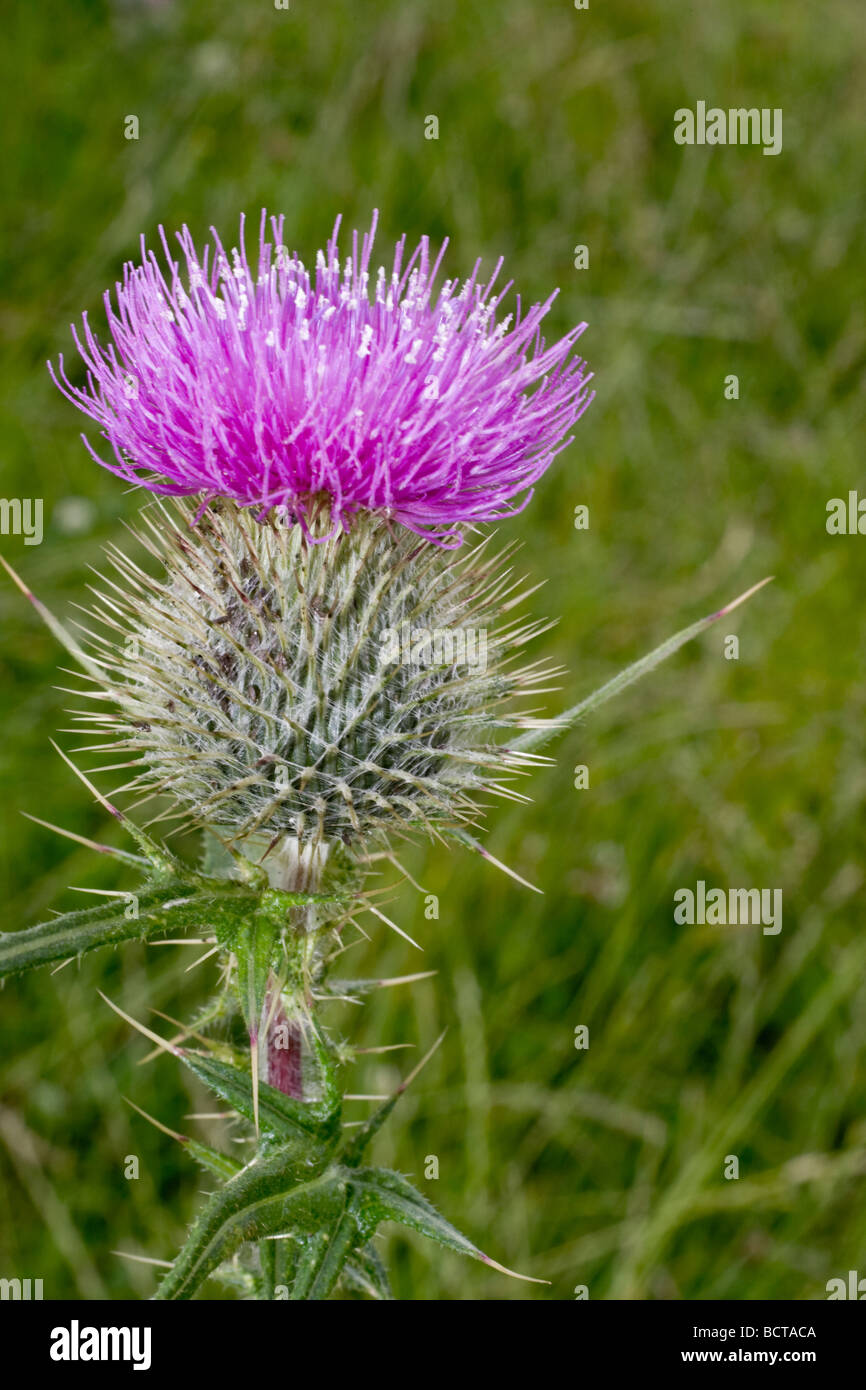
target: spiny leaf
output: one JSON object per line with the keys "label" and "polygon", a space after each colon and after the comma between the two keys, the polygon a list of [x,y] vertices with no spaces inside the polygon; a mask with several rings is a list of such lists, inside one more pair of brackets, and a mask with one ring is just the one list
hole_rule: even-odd
{"label": "spiny leaf", "polygon": [[242,1166],[238,1161],[191,1137],[186,1137],[183,1141],[185,1150],[205,1169],[226,1180],[232,1178],[241,1170]]}
{"label": "spiny leaf", "polygon": [[[322,1102],[304,1102],[288,1096],[266,1083],[258,1081],[258,1116],[263,1133],[272,1139],[288,1140],[307,1135],[332,1146],[339,1133],[341,1108],[330,1100]],[[251,1122],[255,1123],[255,1114],[252,1079],[250,1074],[214,1058],[186,1051],[182,1053],[182,1059],[193,1072],[220,1097]]]}
{"label": "spiny leaf", "polygon": [[48,740],[54,749],[78,779],[113,818],[118,821],[137,843],[157,876],[168,879],[172,877],[189,884],[197,881],[199,876],[193,870],[189,870],[168,848],[155,840],[104,796],[61,748],[52,740]]}
{"label": "spiny leaf", "polygon": [[334,1227],[345,1207],[345,1182],[331,1175],[321,1176],[327,1160],[327,1148],[311,1140],[282,1147],[267,1157],[259,1157],[210,1197],[194,1223],[187,1241],[155,1295],[160,1300],[190,1299],[207,1278],[245,1243],[288,1233],[305,1238]]}
{"label": "spiny leaf", "polygon": [[359,1169],[352,1172],[352,1187],[360,1197],[366,1214],[377,1222],[387,1220],[396,1221],[459,1253],[467,1255],[511,1277],[533,1283],[545,1283],[549,1281],[524,1276],[504,1267],[481,1251],[449,1222],[401,1174],[383,1169]]}
{"label": "spiny leaf", "polygon": [[259,1251],[267,1250],[273,1252],[273,1290],[272,1297],[283,1297],[283,1289],[288,1298],[294,1280],[300,1253],[299,1243],[291,1238],[284,1239],[276,1238],[259,1241]]}
{"label": "spiny leaf", "polygon": [[136,867],[146,872],[148,865],[148,861],[144,856],[133,853],[114,846],[98,842],[52,823],[41,819],[26,812],[21,812],[23,816],[30,821],[63,837],[95,851]]}
{"label": "spiny leaf", "polygon": [[300,1261],[290,1296],[292,1300],[322,1301],[328,1297],[336,1285],[347,1261],[358,1246],[366,1239],[357,1214],[344,1191],[342,1208],[338,1209],[328,1229],[319,1228],[313,1241],[309,1242]]}
{"label": "spiny leaf", "polygon": [[256,911],[241,925],[233,948],[237,961],[238,995],[250,1039],[254,1040],[259,1033],[269,980],[280,940],[280,924],[274,921],[271,914]]}
{"label": "spiny leaf", "polygon": [[378,989],[416,982],[432,977],[438,972],[431,970],[393,978],[333,979],[319,987],[322,997],[344,998],[348,996],[369,994]]}
{"label": "spiny leaf", "polygon": [[443,835],[456,840],[476,852],[488,862],[499,869],[521,885],[538,894],[543,894],[543,890],[522,877],[515,871],[491,854],[485,846],[462,827],[443,828]]}
{"label": "spiny leaf", "polygon": [[[299,1253],[295,1264],[294,1275],[290,1295],[292,1301],[306,1300],[314,1282],[328,1243],[329,1233],[325,1230],[313,1230],[303,1236],[297,1243]],[[335,1220],[339,1221],[344,1208],[339,1206],[336,1213]]]}
{"label": "spiny leaf", "polygon": [[206,926],[214,928],[249,911],[249,897],[238,893],[190,893],[187,883],[174,881],[139,889],[103,906],[73,911],[19,932],[0,934],[0,978],[53,962],[67,959],[106,945],[133,939],[147,940],[166,931]]}
{"label": "spiny leaf", "polygon": [[56,961],[64,960],[105,945],[133,939],[147,940],[168,930],[181,931],[191,928],[208,928],[214,932],[222,948],[230,949],[265,897],[268,901],[268,913],[275,911],[272,899],[279,898],[280,911],[320,900],[309,894],[260,892],[243,883],[198,875],[194,887],[186,874],[181,878],[157,879],[117,897],[115,902],[99,907],[70,912],[16,933],[0,933],[0,978]]}
{"label": "spiny leaf", "polygon": [[234,1177],[241,1169],[243,1165],[239,1161],[224,1154],[202,1142],[173,1130],[149,1114],[129,1099],[125,1098],[133,1109],[155,1127],[181,1144],[185,1149],[202,1167],[220,1177],[227,1179]]}
{"label": "spiny leaf", "polygon": [[343,1270],[342,1281],[345,1286],[378,1301],[391,1301],[393,1297],[386,1271],[373,1246],[369,1244],[354,1253],[347,1261]]}
{"label": "spiny leaf", "polygon": [[258,1245],[260,1273],[260,1297],[264,1300],[272,1300],[275,1294],[276,1278],[277,1241],[261,1240]]}

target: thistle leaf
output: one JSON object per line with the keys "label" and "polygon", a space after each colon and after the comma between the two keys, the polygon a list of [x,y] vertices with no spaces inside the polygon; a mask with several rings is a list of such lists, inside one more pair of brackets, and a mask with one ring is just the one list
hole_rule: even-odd
{"label": "thistle leaf", "polygon": [[262,1300],[274,1300],[276,1284],[277,1242],[272,1240],[261,1240],[258,1245],[260,1272],[259,1293]]}
{"label": "thistle leaf", "polygon": [[186,1151],[205,1169],[226,1180],[236,1176],[243,1166],[240,1162],[197,1140],[190,1137],[185,1137],[182,1142]]}
{"label": "thistle leaf", "polygon": [[431,970],[388,979],[374,978],[346,979],[332,979],[319,986],[321,998],[344,999],[348,997],[371,994],[378,989],[416,982],[432,977],[438,972]]}
{"label": "thistle leaf", "polygon": [[[309,1233],[300,1243],[300,1250],[296,1264],[290,1296],[292,1301],[306,1300],[314,1282],[328,1242],[328,1231],[318,1230]],[[336,1220],[340,1219],[343,1211],[338,1211]]]}
{"label": "thistle leaf", "polygon": [[[187,1241],[156,1293],[157,1300],[183,1300],[191,1298],[209,1276],[245,1243],[285,1234],[307,1241],[315,1234],[335,1230],[346,1207],[346,1184],[339,1173],[322,1176],[327,1159],[327,1147],[310,1140],[285,1146],[265,1157],[258,1157],[211,1197],[193,1224]],[[319,1277],[318,1266],[312,1277],[313,1284]]]}
{"label": "thistle leaf", "polygon": [[[339,1102],[335,1105],[330,1098],[321,1102],[304,1102],[288,1096],[264,1082],[258,1081],[258,1116],[263,1137],[271,1142],[311,1138],[334,1148],[339,1134],[341,1113]],[[182,1059],[195,1075],[250,1122],[255,1123],[253,1088],[251,1075],[215,1058],[187,1051],[182,1054]]]}
{"label": "thistle leaf", "polygon": [[240,1171],[243,1165],[238,1161],[214,1149],[209,1145],[173,1130],[149,1114],[126,1097],[130,1106],[153,1126],[181,1144],[202,1167],[225,1179],[230,1179]]}
{"label": "thistle leaf", "polygon": [[344,1193],[344,1205],[328,1229],[319,1228],[313,1241],[308,1244],[306,1258],[302,1256],[290,1296],[292,1300],[320,1301],[326,1299],[335,1287],[348,1260],[356,1249],[366,1238],[356,1212]]}
{"label": "thistle leaf", "polygon": [[374,1248],[369,1244],[354,1253],[346,1262],[341,1278],[343,1285],[349,1289],[362,1293],[377,1301],[392,1301],[393,1296],[385,1269]]}
{"label": "thistle leaf", "polygon": [[528,1282],[545,1283],[550,1282],[525,1276],[506,1268],[482,1252],[435,1209],[431,1203],[400,1174],[385,1169],[363,1169],[352,1172],[352,1185],[360,1200],[361,1207],[368,1219],[377,1223],[387,1220],[395,1221],[410,1228],[448,1248],[482,1262],[508,1276]]}
{"label": "thistle leaf", "polygon": [[241,926],[233,949],[237,960],[238,994],[250,1038],[256,1038],[260,1027],[269,980],[280,940],[280,927],[270,913],[255,911]]}
{"label": "thistle leaf", "polygon": [[134,939],[147,940],[168,930],[176,931],[191,927],[216,927],[249,911],[249,894],[242,901],[237,894],[190,893],[188,885],[179,881],[144,886],[103,906],[73,911],[16,933],[0,933],[0,978],[53,962],[64,960],[103,946]]}

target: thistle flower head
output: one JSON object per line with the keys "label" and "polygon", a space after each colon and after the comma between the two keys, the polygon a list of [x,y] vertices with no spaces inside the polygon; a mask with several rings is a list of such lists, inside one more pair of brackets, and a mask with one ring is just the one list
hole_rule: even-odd
{"label": "thistle flower head", "polygon": [[[101,594],[93,616],[105,623],[106,637],[91,636],[104,678],[94,696],[116,710],[81,716],[88,725],[111,734],[111,747],[131,754],[134,775],[127,788],[144,795],[167,793],[184,822],[214,826],[237,844],[261,835],[309,846],[456,826],[479,818],[478,794],[518,797],[507,778],[536,760],[502,745],[503,730],[537,726],[532,710],[514,710],[513,696],[535,696],[552,673],[543,663],[518,669],[514,656],[543,625],[510,616],[522,597],[504,554],[491,560],[485,543],[457,557],[365,513],[350,530],[314,545],[301,529],[274,515],[259,523],[231,502],[216,503],[193,528],[191,504],[158,502],[145,510],[142,537],[162,571],[154,578],[118,549],[109,551],[120,581]],[[330,523],[311,514],[308,523],[326,536]]]}
{"label": "thistle flower head", "polygon": [[256,266],[246,260],[242,218],[239,248],[227,253],[217,235],[200,256],[186,227],[178,235],[184,266],[174,259],[161,229],[166,268],[142,241],[140,265],[127,264],[114,302],[105,294],[110,342],[101,345],[84,316],[82,333],[72,332],[88,372],[85,389],[70,383],[61,356],[55,382],[78,407],[99,424],[114,459],[95,458],[120,476],[156,492],[230,499],[261,514],[277,505],[304,527],[321,494],[327,494],[334,529],[346,528],[360,509],[381,512],[444,546],[460,545],[460,525],[508,516],[521,508],[592,397],[587,368],[573,350],[584,323],[546,349],[539,329],[554,297],[513,319],[498,312],[509,285],[494,293],[501,262],[485,284],[478,263],[466,281],[447,280],[435,290],[442,252],[432,266],[426,237],[406,261],[404,237],[396,246],[391,269],[370,270],[376,219],[361,244],[355,232],[350,256],[341,261],[336,229],[313,274],[283,244],[283,219],[262,214]]}

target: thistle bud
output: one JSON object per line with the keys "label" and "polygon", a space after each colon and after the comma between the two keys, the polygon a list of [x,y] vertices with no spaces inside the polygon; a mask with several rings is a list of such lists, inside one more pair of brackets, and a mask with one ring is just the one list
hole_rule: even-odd
{"label": "thistle bud", "polygon": [[112,747],[133,754],[135,775],[126,790],[171,796],[184,822],[215,827],[232,843],[288,839],[308,855],[318,846],[455,826],[477,820],[479,795],[515,795],[507,783],[527,760],[502,742],[507,731],[527,726],[516,697],[530,695],[552,674],[547,666],[516,667],[515,654],[542,626],[509,616],[521,598],[508,567],[511,551],[491,559],[487,541],[464,553],[436,547],[368,512],[358,515],[349,534],[331,531],[327,512],[310,512],[305,529],[277,510],[258,521],[229,501],[214,504],[197,522],[189,504],[156,502],[147,509],[139,536],[160,568],[154,577],[116,547],[108,553],[121,581],[102,594],[92,616],[108,627],[107,639],[93,638],[112,712],[81,717],[112,735]]}

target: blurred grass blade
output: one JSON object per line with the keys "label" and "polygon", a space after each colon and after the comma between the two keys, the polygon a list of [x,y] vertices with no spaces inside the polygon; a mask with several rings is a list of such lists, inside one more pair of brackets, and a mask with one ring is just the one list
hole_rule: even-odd
{"label": "blurred grass blade", "polygon": [[394,1108],[401,1097],[438,1049],[445,1037],[444,1030],[429,1050],[390,1096],[359,1129],[356,1135],[346,1143],[341,1153],[341,1160],[346,1166],[353,1167],[359,1166],[365,1150]]}

